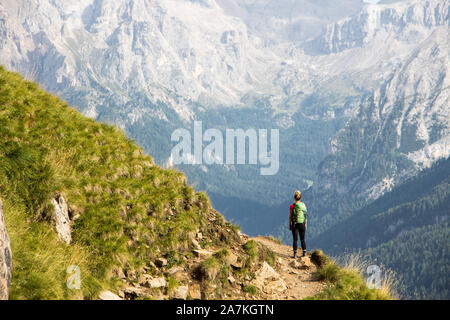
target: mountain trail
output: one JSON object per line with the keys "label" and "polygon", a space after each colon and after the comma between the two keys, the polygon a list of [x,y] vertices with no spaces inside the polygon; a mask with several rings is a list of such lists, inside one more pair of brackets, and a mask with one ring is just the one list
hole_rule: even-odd
{"label": "mountain trail", "polygon": [[[274,252],[277,256],[277,260],[274,269],[280,276],[287,286],[287,289],[280,293],[277,299],[294,300],[303,299],[320,293],[327,285],[322,281],[319,281],[317,277],[317,267],[311,261],[309,255],[305,257],[292,258],[292,247],[284,245],[277,241],[261,236],[259,236],[252,239],[264,245]],[[301,249],[299,249],[299,253],[301,254]]]}

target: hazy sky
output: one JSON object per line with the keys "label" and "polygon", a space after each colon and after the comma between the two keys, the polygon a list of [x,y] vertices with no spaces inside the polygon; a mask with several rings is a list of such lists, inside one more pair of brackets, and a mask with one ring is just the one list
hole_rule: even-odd
{"label": "hazy sky", "polygon": [[378,0],[362,0],[367,3],[375,4],[380,1]]}

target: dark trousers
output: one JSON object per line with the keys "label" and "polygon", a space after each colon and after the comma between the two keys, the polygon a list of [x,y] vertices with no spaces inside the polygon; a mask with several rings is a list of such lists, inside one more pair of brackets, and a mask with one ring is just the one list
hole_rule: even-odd
{"label": "dark trousers", "polygon": [[298,235],[300,235],[300,236],[301,245],[304,252],[306,250],[305,235],[306,230],[305,228],[305,224],[303,223],[295,223],[292,228],[293,238],[293,249],[295,253],[297,251]]}

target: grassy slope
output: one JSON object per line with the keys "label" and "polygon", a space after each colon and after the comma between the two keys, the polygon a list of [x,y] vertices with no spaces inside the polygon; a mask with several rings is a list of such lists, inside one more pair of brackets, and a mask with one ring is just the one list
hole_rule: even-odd
{"label": "grassy slope", "polygon": [[[181,264],[191,251],[189,238],[199,229],[212,241],[202,246],[230,245],[237,236],[235,227],[224,221],[223,217],[213,211],[206,196],[186,185],[184,174],[173,170],[164,170],[154,165],[152,159],[115,127],[98,123],[83,116],[57,98],[38,88],[36,84],[24,81],[18,74],[10,73],[0,67],[0,194],[5,204],[6,220],[12,243],[14,270],[12,282],[11,298],[33,298],[37,299],[95,297],[102,287],[113,287],[119,282],[114,277],[120,267],[130,271],[138,271],[158,256],[167,256],[170,264]],[[73,231],[74,245],[67,246],[59,242],[48,223],[42,223],[50,210],[49,201],[56,191],[63,193],[68,199],[73,216],[81,216],[74,222]],[[70,291],[65,286],[66,268],[73,264],[81,267],[83,280],[82,292]],[[218,232],[219,227],[230,232]]]}

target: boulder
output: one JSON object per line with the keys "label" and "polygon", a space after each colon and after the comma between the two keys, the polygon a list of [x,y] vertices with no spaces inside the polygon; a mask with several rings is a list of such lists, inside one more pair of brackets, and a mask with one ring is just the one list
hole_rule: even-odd
{"label": "boulder", "polygon": [[230,265],[234,270],[238,270],[242,269],[243,265],[242,261],[237,261],[235,262],[230,264]]}
{"label": "boulder", "polygon": [[52,206],[53,204],[54,209],[51,216],[51,220],[54,227],[55,228],[60,240],[70,244],[72,240],[71,231],[71,224],[69,216],[69,212],[67,203],[63,196],[59,194],[57,194],[54,199],[51,200]]}
{"label": "boulder", "polygon": [[175,266],[168,270],[168,274],[178,281],[183,281],[189,278],[189,276],[182,268],[178,267]]}
{"label": "boulder", "polygon": [[173,299],[177,299],[184,300],[187,298],[189,292],[189,288],[186,286],[180,286],[174,290]]}
{"label": "boulder", "polygon": [[201,290],[200,285],[196,283],[189,287],[189,296],[193,299],[199,300],[202,299]]}
{"label": "boulder", "polygon": [[302,270],[306,270],[311,268],[312,266],[312,264],[309,258],[305,257],[304,257],[300,260],[295,260],[291,261],[289,265],[294,268]]}
{"label": "boulder", "polygon": [[268,294],[281,293],[288,289],[288,288],[284,280],[280,278],[280,279],[273,281],[269,281],[264,285],[264,289],[263,291]]}
{"label": "boulder", "polygon": [[265,280],[268,279],[276,280],[280,278],[280,276],[265,260],[262,266],[259,270],[257,270],[255,274],[256,278],[260,278]]}
{"label": "boulder", "polygon": [[119,296],[115,294],[108,290],[104,290],[106,291],[102,291],[99,296],[99,300],[122,300]]}
{"label": "boulder", "polygon": [[195,256],[201,258],[207,258],[212,255],[212,252],[209,251],[204,249],[199,249],[197,250],[193,250]]}
{"label": "boulder", "polygon": [[124,297],[130,299],[134,299],[147,296],[147,294],[144,290],[143,288],[129,287],[128,287],[123,290]]}
{"label": "boulder", "polygon": [[234,252],[230,252],[224,259],[225,263],[229,265],[236,265],[238,260],[238,256],[233,253]]}
{"label": "boulder", "polygon": [[279,293],[284,291],[287,289],[287,285],[278,273],[266,262],[264,262],[260,269],[256,271],[255,275],[255,279],[251,281],[251,284],[262,290],[267,293]]}
{"label": "boulder", "polygon": [[193,246],[196,250],[200,250],[202,249],[200,245],[197,240],[193,239],[191,241]]}
{"label": "boulder", "polygon": [[151,288],[159,288],[166,287],[166,281],[165,279],[160,277],[160,278],[149,279],[147,282],[148,286]]}
{"label": "boulder", "polygon": [[153,278],[149,275],[147,274],[143,274],[139,276],[138,281],[139,285],[144,286],[148,286],[148,282]]}
{"label": "boulder", "polygon": [[3,206],[0,198],[0,300],[7,300],[9,296],[9,291],[11,278],[12,260],[12,256],[9,237],[6,230],[3,213]]}
{"label": "boulder", "polygon": [[306,256],[307,257],[301,257],[301,260],[303,267],[301,268],[306,269],[310,269],[314,266],[313,262],[312,262],[310,257]]}
{"label": "boulder", "polygon": [[168,274],[173,275],[183,270],[180,267],[176,266],[175,266],[173,267],[168,270],[167,271]]}

